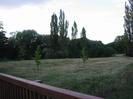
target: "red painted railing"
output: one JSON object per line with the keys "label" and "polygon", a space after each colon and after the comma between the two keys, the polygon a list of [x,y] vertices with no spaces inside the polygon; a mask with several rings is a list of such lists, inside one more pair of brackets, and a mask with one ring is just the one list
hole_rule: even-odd
{"label": "red painted railing", "polygon": [[93,96],[83,94],[67,90],[59,88],[53,87],[48,85],[42,84],[27,80],[20,78],[19,78],[12,76],[0,73],[0,99],[104,99],[102,98],[101,98]]}

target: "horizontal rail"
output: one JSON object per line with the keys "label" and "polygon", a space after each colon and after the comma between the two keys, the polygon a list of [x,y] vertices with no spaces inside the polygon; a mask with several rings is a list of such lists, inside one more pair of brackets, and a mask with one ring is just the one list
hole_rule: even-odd
{"label": "horizontal rail", "polygon": [[55,87],[54,87],[44,84],[37,83],[29,80],[27,80],[20,78],[5,74],[0,73],[0,99],[104,99],[102,98],[101,98],[80,93],[68,90]]}

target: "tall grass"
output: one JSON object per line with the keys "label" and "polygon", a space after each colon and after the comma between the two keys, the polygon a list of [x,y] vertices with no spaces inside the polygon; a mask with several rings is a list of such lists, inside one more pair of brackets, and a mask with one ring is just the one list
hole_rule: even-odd
{"label": "tall grass", "polygon": [[[69,89],[80,92],[89,94],[103,97],[107,99],[133,99],[133,58],[120,56],[116,56],[118,57],[102,58],[89,58],[84,65],[82,62],[82,59],[57,59],[51,60],[53,59],[45,60],[41,60],[41,66],[40,64],[41,72],[40,70],[41,74],[37,77],[43,81],[43,83],[63,88]],[[0,62],[0,72],[1,72],[21,77],[32,80],[36,79],[35,78],[35,73],[34,73],[36,66],[33,60],[28,60],[26,61],[18,61]]]}

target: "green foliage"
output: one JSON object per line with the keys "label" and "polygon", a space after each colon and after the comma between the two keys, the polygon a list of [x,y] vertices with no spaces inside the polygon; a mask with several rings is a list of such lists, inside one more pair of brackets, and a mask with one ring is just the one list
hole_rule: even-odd
{"label": "green foliage", "polygon": [[32,30],[25,30],[21,32],[18,32],[16,35],[16,43],[19,49],[19,58],[22,59],[31,59],[33,56],[35,51],[35,47],[36,48],[38,44],[37,41],[38,33],[36,31]]}
{"label": "green foliage", "polygon": [[88,54],[89,52],[89,57],[109,57],[114,55],[115,54],[115,50],[111,47],[106,47],[102,42],[98,41],[89,41],[89,49]]}
{"label": "green foliage", "polygon": [[5,33],[4,28],[2,22],[0,22],[0,44],[1,46],[5,44],[6,43],[6,39],[7,39],[5,36],[6,31]]}
{"label": "green foliage", "polygon": [[125,41],[127,41],[126,44],[126,55],[128,56],[132,56],[133,58],[133,30],[132,32],[133,28],[133,13],[132,15],[133,11],[133,1],[131,0],[129,0],[128,4],[125,4],[125,14],[124,18],[125,22],[124,26],[125,32],[125,36],[127,40]]}
{"label": "green foliage", "polygon": [[52,36],[57,35],[58,35],[58,19],[56,14],[53,14],[51,17],[51,21],[50,25],[51,29],[51,34]]}
{"label": "green foliage", "polygon": [[65,58],[68,57],[68,49],[67,51],[68,47],[69,38],[67,38],[68,32],[68,28],[69,24],[67,20],[65,20],[65,14],[63,10],[60,10],[59,23],[59,50],[58,51],[59,55],[57,55],[61,58]]}
{"label": "green foliage", "polygon": [[40,46],[41,52],[41,53],[43,56],[44,58],[44,47],[46,46],[45,41],[45,37],[43,35],[39,35],[36,31],[32,30],[25,30],[21,32],[16,32],[12,33],[13,35],[9,38],[7,43],[9,44],[6,47],[6,49],[7,53],[6,58],[11,59],[32,59],[32,58],[34,55],[35,49],[36,51],[37,46]]}
{"label": "green foliage", "polygon": [[88,52],[86,48],[82,48],[82,59],[84,64],[87,60],[88,58]]}
{"label": "green foliage", "polygon": [[81,33],[81,38],[86,38],[86,31],[84,27],[83,26]]}
{"label": "green foliage", "polygon": [[72,58],[80,58],[81,56],[81,52],[82,48],[80,44],[80,39],[74,39],[70,41],[68,47],[69,57]]}
{"label": "green foliage", "polygon": [[40,62],[41,56],[40,51],[40,47],[38,46],[35,52],[34,56],[34,60],[36,64],[36,78],[37,80],[37,76],[40,74],[40,70],[41,60]]}
{"label": "green foliage", "polygon": [[19,52],[18,45],[17,47],[15,36],[13,36],[9,38],[8,40],[7,53],[6,57],[7,55],[7,59],[14,60],[18,58]]}
{"label": "green foliage", "polygon": [[63,10],[60,10],[59,23],[59,33],[61,38],[66,38],[68,33],[68,26],[69,24],[67,20],[65,20],[65,14]]}
{"label": "green foliage", "polygon": [[59,40],[58,32],[59,28],[58,27],[58,19],[56,14],[53,14],[51,17],[51,23],[50,24],[51,28],[50,41],[50,46],[49,51],[47,55],[48,58],[56,58],[58,55],[59,46],[59,42],[58,38]]}
{"label": "green foliage", "polygon": [[114,55],[115,54],[115,50],[113,48],[109,47],[101,47],[103,46],[99,47],[91,48],[89,50],[89,57],[110,57]]}
{"label": "green foliage", "polygon": [[124,54],[126,50],[126,40],[124,35],[120,36],[117,36],[115,40],[113,40],[115,41],[106,45],[107,47],[111,47],[116,50],[116,53],[119,54]]}
{"label": "green foliage", "polygon": [[7,39],[5,35],[6,32],[4,30],[3,24],[4,23],[0,22],[0,59],[6,58],[7,54],[6,56],[7,50],[7,48],[6,48],[8,44],[7,41]]}
{"label": "green foliage", "polygon": [[98,41],[93,41],[86,39],[83,38],[79,39],[75,39],[70,41],[68,49],[69,53],[69,57],[72,58],[80,58],[82,56],[82,52],[83,48],[85,48],[87,52],[87,56],[90,57],[109,57],[114,55],[116,51],[111,47],[105,46],[102,42]]}
{"label": "green foliage", "polygon": [[82,51],[81,54],[83,62],[84,64],[88,58],[88,43],[87,45],[88,41],[86,37],[86,31],[84,27],[83,26],[81,33],[81,40],[80,38],[82,50],[80,51]]}
{"label": "green foliage", "polygon": [[35,52],[34,59],[37,66],[38,66],[42,63],[40,62],[41,56],[40,51],[40,47],[38,46]]}

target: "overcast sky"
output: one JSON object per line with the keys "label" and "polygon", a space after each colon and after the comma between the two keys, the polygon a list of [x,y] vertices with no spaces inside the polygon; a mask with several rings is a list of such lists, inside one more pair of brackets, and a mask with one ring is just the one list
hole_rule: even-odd
{"label": "overcast sky", "polygon": [[66,18],[69,22],[69,38],[71,35],[71,27],[73,24],[74,19],[77,22],[79,35],[78,36],[79,38],[82,27],[84,26],[87,32],[87,37],[92,40],[100,40],[104,43],[108,43],[113,41],[117,35],[122,35],[124,31],[123,28],[124,19],[123,21],[124,11],[124,6],[125,0],[0,0],[0,21],[3,21],[4,27],[7,32],[7,33],[17,31],[21,31],[25,29],[33,29],[37,31],[38,33],[43,34],[50,34],[50,27],[51,15],[52,15],[54,11],[59,17],[59,10],[61,9],[65,11]]}

